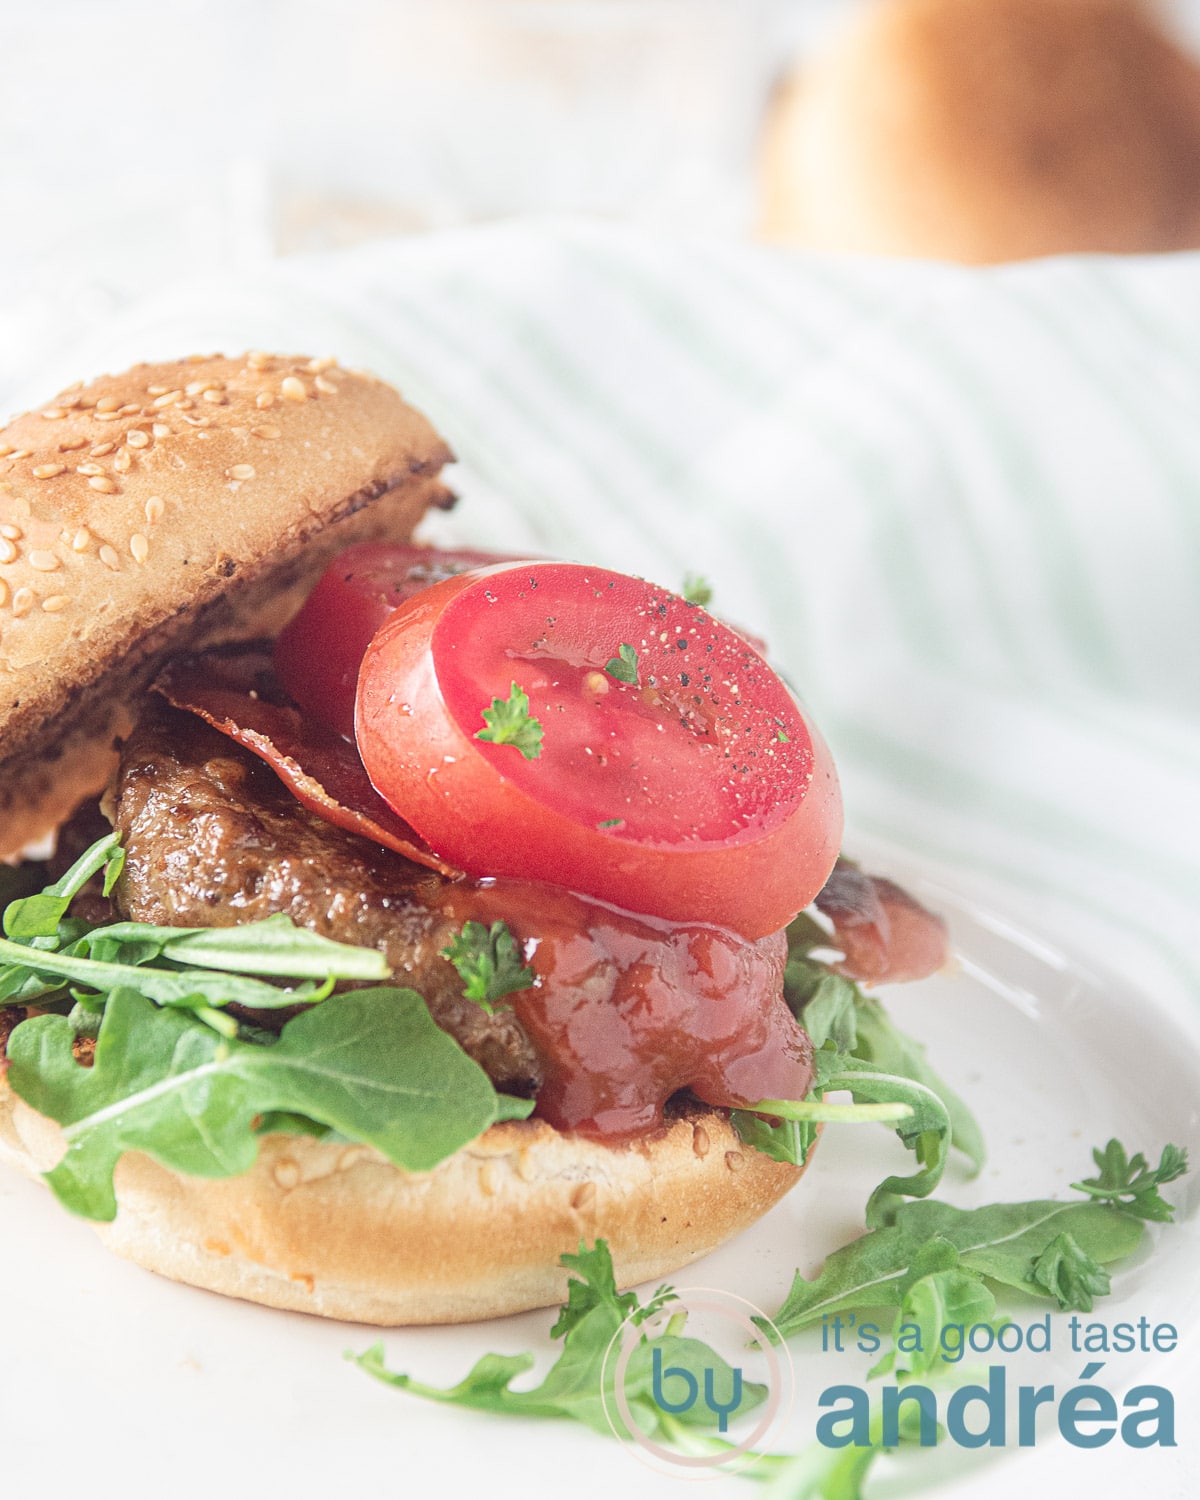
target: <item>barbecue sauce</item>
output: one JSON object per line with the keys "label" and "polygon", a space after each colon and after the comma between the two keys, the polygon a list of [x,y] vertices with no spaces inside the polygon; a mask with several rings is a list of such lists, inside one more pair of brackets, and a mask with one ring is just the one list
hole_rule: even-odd
{"label": "barbecue sauce", "polygon": [[812,1080],[812,1046],[781,996],[786,943],[782,932],[753,943],[719,927],[670,923],[628,913],[554,887],[508,880],[447,887],[437,902],[454,923],[506,921],[537,981],[533,987],[506,997],[541,1058],[545,1073],[534,1113],[558,1129],[604,1139],[627,1139],[661,1127],[665,1101],[683,1088],[715,1107],[741,1107],[765,1098],[804,1099]]}

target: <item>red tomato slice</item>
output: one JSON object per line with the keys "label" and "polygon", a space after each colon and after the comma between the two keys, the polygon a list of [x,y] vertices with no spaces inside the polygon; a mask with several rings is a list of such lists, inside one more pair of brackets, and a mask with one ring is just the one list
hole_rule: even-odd
{"label": "red tomato slice", "polygon": [[[841,796],[829,752],[780,679],[742,637],[697,607],[650,583],[572,563],[525,563],[453,577],[410,598],[390,616],[368,648],[359,675],[356,728],[360,755],[377,790],[442,856],[477,877],[507,876],[550,882],[633,911],[678,921],[715,923],[756,939],[777,930],[814,898],[833,866],[841,836]],[[508,700],[515,682],[544,733],[535,759],[514,744],[480,740],[495,699]],[[636,683],[622,682],[606,668],[625,649],[636,656]]]}
{"label": "red tomato slice", "polygon": [[359,667],[368,644],[393,610],[418,591],[457,574],[510,559],[503,555],[474,551],[446,551],[387,542],[369,542],[350,547],[329,565],[299,613],[280,634],[273,653],[277,676],[297,703],[348,738],[354,735],[354,699]]}

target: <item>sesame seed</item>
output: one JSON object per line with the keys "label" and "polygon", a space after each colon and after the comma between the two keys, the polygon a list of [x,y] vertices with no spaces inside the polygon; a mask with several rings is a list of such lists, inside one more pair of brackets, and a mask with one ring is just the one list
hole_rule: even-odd
{"label": "sesame seed", "polygon": [[299,402],[307,399],[308,392],[303,382],[295,376],[289,375],[281,382],[280,393],[285,399]]}
{"label": "sesame seed", "polygon": [[[87,462],[77,466],[76,472],[84,476],[99,476],[105,473],[104,467],[97,463],[91,462]],[[110,452],[113,445],[108,445]]]}
{"label": "sesame seed", "polygon": [[337,365],[336,357],[326,356],[312,359],[307,364],[308,371],[315,375],[321,374],[325,371]]}
{"label": "sesame seed", "polygon": [[229,479],[240,481],[251,479],[255,477],[255,470],[253,466],[246,464],[236,464],[227,471]]}
{"label": "sesame seed", "polygon": [[0,538],[0,563],[10,563],[16,559],[17,555],[17,549],[11,540],[4,538]]}
{"label": "sesame seed", "polygon": [[206,402],[221,405],[227,404],[228,398],[224,391],[213,388],[203,390],[202,399]]}
{"label": "sesame seed", "polygon": [[23,535],[21,528],[11,523],[0,525],[0,536],[11,541],[17,541],[21,539]]}
{"label": "sesame seed", "polygon": [[131,536],[129,544],[130,552],[134,559],[139,565],[146,562],[149,552],[149,541],[142,533],[136,533]]}
{"label": "sesame seed", "polygon": [[66,471],[66,465],[61,463],[49,463],[35,466],[32,471],[33,476],[38,479],[46,479],[58,476]]}
{"label": "sesame seed", "polygon": [[94,421],[105,423],[121,420],[119,412],[97,412],[93,414]]}
{"label": "sesame seed", "polygon": [[17,448],[11,451],[8,456],[15,461],[16,460],[22,459],[30,456],[30,450]]}
{"label": "sesame seed", "polygon": [[173,405],[182,398],[182,391],[178,390],[171,390],[157,396],[153,402],[154,408],[164,408]]}
{"label": "sesame seed", "polygon": [[29,565],[37,571],[46,572],[54,571],[60,566],[60,560],[54,552],[44,549],[31,550],[28,556]]}
{"label": "sesame seed", "polygon": [[8,585],[2,580],[0,580],[0,608],[6,603],[8,598]]}
{"label": "sesame seed", "polygon": [[315,380],[314,384],[317,390],[326,394],[337,394],[338,387],[323,376],[318,375]]}
{"label": "sesame seed", "polygon": [[211,419],[206,416],[194,416],[184,412],[180,412],[184,421],[193,427],[206,427],[211,425]]}
{"label": "sesame seed", "polygon": [[201,396],[205,391],[211,388],[212,383],[208,381],[196,380],[187,384],[185,388],[185,394],[189,397]]}
{"label": "sesame seed", "polygon": [[131,429],[126,435],[125,441],[128,447],[136,449],[146,448],[150,442],[150,436],[142,429]]}
{"label": "sesame seed", "polygon": [[153,397],[165,395],[173,389],[170,385],[157,384],[151,385],[147,388],[147,394]]}
{"label": "sesame seed", "polygon": [[157,439],[165,438],[171,434],[171,428],[167,425],[163,423],[153,423],[152,428],[153,436]]}
{"label": "sesame seed", "polygon": [[14,593],[12,601],[12,610],[15,617],[19,618],[25,615],[31,608],[35,597],[29,588],[24,587],[19,589]]}
{"label": "sesame seed", "polygon": [[132,467],[132,456],[127,450],[119,451],[113,461],[113,467],[116,472],[126,472]]}
{"label": "sesame seed", "polygon": [[108,413],[117,411],[122,404],[119,399],[111,396],[107,396],[100,399],[96,402],[95,409],[97,413]]}
{"label": "sesame seed", "polygon": [[113,480],[104,476],[95,476],[88,479],[89,485],[92,489],[102,493],[110,494],[116,492],[117,486]]}
{"label": "sesame seed", "polygon": [[280,430],[277,426],[269,424],[265,424],[251,429],[252,434],[257,437],[264,440],[270,440],[277,439],[280,435]]}
{"label": "sesame seed", "polygon": [[114,451],[116,444],[112,442],[107,442],[93,446],[90,450],[89,457],[94,458],[104,456]]}
{"label": "sesame seed", "polygon": [[262,391],[256,397],[256,406],[260,409],[268,409],[274,405],[275,399],[273,393]]}
{"label": "sesame seed", "polygon": [[7,457],[14,453],[15,450],[12,444],[4,444],[0,446],[0,457]]}
{"label": "sesame seed", "polygon": [[164,502],[159,497],[152,497],[146,501],[144,509],[147,521],[151,525],[155,524],[164,516]]}
{"label": "sesame seed", "polygon": [[141,408],[139,403],[127,403],[119,408],[118,413],[119,416],[128,416],[133,415],[139,412]]}
{"label": "sesame seed", "polygon": [[77,450],[86,446],[88,441],[86,437],[75,437],[61,441],[58,445],[59,452],[68,452]]}
{"label": "sesame seed", "polygon": [[107,544],[100,547],[98,555],[101,561],[109,568],[114,571],[119,571],[120,566],[119,557],[114,548]]}
{"label": "sesame seed", "polygon": [[43,600],[42,605],[43,611],[49,613],[61,612],[70,602],[69,596],[58,593]]}
{"label": "sesame seed", "polygon": [[85,527],[80,527],[73,536],[71,543],[72,550],[78,554],[87,550],[92,540],[90,531]]}
{"label": "sesame seed", "polygon": [[67,414],[65,408],[52,406],[42,410],[41,415],[44,419],[51,420],[59,420],[64,418]]}
{"label": "sesame seed", "polygon": [[260,371],[268,367],[271,362],[271,356],[261,351],[250,351],[246,357],[247,366],[252,370]]}

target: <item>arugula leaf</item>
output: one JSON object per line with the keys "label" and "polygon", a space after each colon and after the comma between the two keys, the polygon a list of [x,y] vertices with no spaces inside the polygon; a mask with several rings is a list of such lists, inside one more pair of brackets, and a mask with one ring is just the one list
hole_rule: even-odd
{"label": "arugula leaf", "polygon": [[[675,1295],[662,1287],[648,1305],[640,1307],[636,1294],[617,1292],[607,1243],[599,1239],[590,1251],[581,1243],[578,1254],[561,1256],[561,1263],[573,1273],[567,1300],[551,1333],[564,1341],[560,1355],[539,1385],[529,1390],[512,1390],[512,1383],[535,1365],[533,1355],[484,1355],[457,1386],[437,1388],[385,1368],[383,1344],[376,1344],[360,1355],[346,1355],[365,1372],[394,1387],[439,1402],[510,1415],[569,1418],[607,1436],[612,1433],[609,1414],[619,1423],[605,1360],[615,1336],[631,1313],[641,1323],[668,1312]],[[643,1434],[678,1446],[688,1426],[710,1427],[715,1416],[701,1401],[682,1414],[663,1413],[653,1399],[653,1352],[660,1348],[663,1363],[689,1369],[702,1387],[706,1370],[712,1370],[718,1391],[733,1389],[732,1369],[714,1350],[697,1340],[679,1336],[671,1319],[664,1334],[643,1334],[627,1365],[623,1386],[632,1416]],[[743,1382],[741,1403],[730,1413],[732,1420],[762,1403],[767,1392],[761,1384]]]}
{"label": "arugula leaf", "polygon": [[482,716],[487,727],[476,732],[475,739],[500,745],[511,744],[528,760],[540,758],[544,731],[540,722],[529,714],[529,698],[514,679],[511,684],[509,699],[493,698],[491,707],[482,710]]}
{"label": "arugula leaf", "polygon": [[[323,1000],[332,992],[333,975],[320,985],[309,981],[286,989],[255,979],[208,969],[156,968],[138,960],[131,964],[104,962],[76,955],[69,949],[61,954],[28,949],[0,938],[0,959],[21,962],[28,973],[27,981],[7,999],[20,1003],[65,989],[68,982],[108,995],[119,989],[132,988],[163,1006],[193,1007],[198,1002],[214,1008],[235,1002],[253,1008],[276,1008]],[[351,953],[383,959],[372,950],[350,949]],[[86,936],[79,944],[87,945]]]}
{"label": "arugula leaf", "polygon": [[854,1055],[889,1073],[905,1076],[930,1089],[941,1099],[950,1120],[952,1145],[967,1156],[977,1173],[986,1161],[986,1148],[980,1127],[965,1102],[940,1077],[925,1059],[925,1046],[896,1027],[878,1000],[859,991],[854,1000],[857,1034]]}
{"label": "arugula leaf", "polygon": [[502,997],[533,987],[537,977],[534,971],[523,963],[515,940],[505,921],[496,921],[488,928],[476,921],[468,921],[457,938],[439,952],[455,966],[464,984],[464,995],[490,1014]]}
{"label": "arugula leaf", "polygon": [[822,1314],[898,1305],[903,1296],[909,1269],[922,1248],[937,1236],[956,1251],[959,1265],[992,1281],[1032,1295],[1061,1297],[1061,1281],[1053,1292],[1034,1278],[1034,1266],[1058,1237],[1069,1233],[1080,1250],[1096,1264],[1108,1264],[1132,1253],[1144,1234],[1139,1220],[1102,1204],[1048,1200],[992,1204],[967,1211],[934,1200],[903,1204],[888,1225],[877,1228],[829,1256],[817,1277],[806,1281],[798,1272],[785,1302],[773,1320],[784,1338],[820,1320]]}
{"label": "arugula leaf", "polygon": [[133,947],[151,957],[160,956],[175,963],[247,974],[297,978],[382,979],[391,973],[382,954],[374,949],[339,943],[295,924],[290,917],[280,913],[256,921],[223,928],[169,928],[127,921],[93,929],[76,948],[99,960],[132,961],[128,955]]}
{"label": "arugula leaf", "polygon": [[1111,1139],[1104,1148],[1093,1150],[1093,1158],[1100,1171],[1099,1176],[1072,1184],[1075,1189],[1099,1200],[1110,1202],[1138,1218],[1159,1222],[1171,1222],[1175,1209],[1158,1193],[1158,1188],[1182,1176],[1188,1168],[1187,1150],[1170,1144],[1164,1147],[1157,1167],[1152,1169],[1140,1152],[1130,1160],[1119,1140]]}
{"label": "arugula leaf", "polygon": [[[837,1048],[832,1037],[814,1052],[815,1080],[805,1101],[761,1100],[731,1116],[740,1138],[778,1160],[802,1164],[815,1137],[816,1121],[854,1123],[874,1121],[891,1124],[904,1144],[916,1154],[921,1168],[909,1176],[890,1175],[876,1188],[866,1207],[867,1225],[874,1229],[890,1222],[905,1197],[927,1197],[942,1179],[952,1135],[949,1115],[937,1092],[912,1078],[887,1073]],[[854,1102],[849,1105],[825,1102],[824,1095],[828,1090],[850,1090]],[[826,1018],[835,1035],[846,1017],[842,1009]],[[776,1116],[781,1125],[755,1120],[756,1115]],[[799,1127],[787,1131],[783,1122],[792,1122]]]}
{"label": "arugula leaf", "polygon": [[948,1155],[951,1131],[949,1115],[939,1095],[932,1088],[912,1079],[884,1072],[856,1057],[839,1052],[830,1043],[815,1052],[816,1088],[823,1092],[833,1089],[848,1089],[856,1103],[891,1104],[906,1106],[906,1113],[896,1121],[894,1128],[904,1145],[914,1152],[921,1167],[909,1176],[890,1175],[877,1186],[866,1205],[866,1221],[869,1228],[877,1228],[892,1222],[905,1198],[926,1198],[941,1180]]}
{"label": "arugula leaf", "polygon": [[806,1164],[808,1153],[818,1136],[817,1121],[780,1118],[773,1122],[749,1111],[736,1110],[731,1112],[731,1123],[741,1140],[774,1160],[798,1166]]}
{"label": "arugula leaf", "polygon": [[789,957],[785,972],[785,997],[817,1047],[831,1039],[838,1049],[874,1066],[881,1072],[907,1078],[935,1093],[946,1107],[952,1144],[968,1157],[977,1172],[987,1157],[982,1132],[967,1105],[926,1062],[924,1046],[897,1028],[877,999],[864,993],[854,981],[832,972],[809,956],[813,950],[830,944],[829,934],[809,915],[803,912],[787,927]]}
{"label": "arugula leaf", "polygon": [[681,592],[681,596],[686,602],[706,608],[711,604],[713,596],[713,590],[708,580],[701,575],[689,573],[684,576]]}
{"label": "arugula leaf", "polygon": [[618,649],[618,655],[609,659],[604,669],[608,675],[623,683],[637,686],[639,682],[638,655],[630,643],[621,643]]}
{"label": "arugula leaf", "polygon": [[[9,902],[4,910],[3,929],[6,936],[15,941],[34,944],[36,939],[57,940],[59,924],[74,898],[96,874],[105,871],[105,895],[109,893],[123,865],[124,855],[119,843],[119,835],[114,832],[93,843],[60,878],[38,893]],[[115,868],[116,874],[109,874]]]}
{"label": "arugula leaf", "polygon": [[1086,1312],[1092,1311],[1095,1296],[1107,1295],[1112,1287],[1109,1275],[1068,1231],[1059,1234],[1033,1262],[1031,1280],[1055,1297],[1062,1309],[1075,1309]]}
{"label": "arugula leaf", "polygon": [[[115,989],[102,1019],[92,1068],[80,1067],[72,1056],[73,1027],[65,1016],[46,1015],[27,1020],[15,1029],[9,1043],[8,1083],[28,1104],[62,1124],[69,1150],[46,1180],[66,1207],[92,1219],[111,1220],[116,1211],[112,1172],[123,1151],[141,1150],[176,1170],[204,1177],[235,1176],[249,1169],[257,1155],[256,1117],[274,1110],[298,1114],[380,1150],[390,1161],[409,1170],[426,1171],[487,1129],[502,1109],[487,1075],[433,1021],[420,997],[410,990],[379,988],[344,993],[288,1021],[274,1046],[223,1040],[182,1011],[159,1008],[130,988]],[[521,1102],[508,1100],[503,1108],[519,1111]]]}
{"label": "arugula leaf", "polygon": [[[913,1280],[904,1293],[892,1329],[892,1346],[870,1371],[868,1379],[891,1373],[900,1382],[911,1379],[936,1379],[954,1371],[958,1358],[947,1358],[950,1352],[943,1343],[944,1329],[996,1323],[996,1298],[978,1274],[954,1264],[925,1274]],[[917,1330],[917,1337],[909,1337],[902,1348],[898,1337],[906,1326]]]}
{"label": "arugula leaf", "polygon": [[[134,987],[162,1005],[189,1005],[197,998],[214,1007],[236,1002],[253,1008],[272,1008],[323,999],[334,980],[386,979],[391,973],[383,955],[376,950],[337,943],[295,925],[282,914],[229,929],[182,929],[127,922],[89,929],[58,953],[41,939],[28,946],[0,938],[0,960],[8,959],[0,1003],[24,1003],[60,992],[71,982],[104,994],[120,986]],[[321,979],[322,983],[283,988],[246,978],[245,974]],[[29,898],[17,920],[24,922],[31,903],[44,897]],[[164,959],[170,967],[151,967],[154,959]]]}
{"label": "arugula leaf", "polygon": [[[798,1278],[776,1322],[785,1335],[816,1321],[825,1313],[856,1307],[896,1306],[890,1346],[868,1374],[868,1380],[891,1374],[897,1382],[963,1380],[961,1330],[978,1324],[1001,1328],[990,1280],[1055,1298],[1062,1307],[1091,1311],[1094,1296],[1108,1293],[1110,1282],[1099,1261],[1116,1259],[1134,1248],[1143,1232],[1141,1222],[1108,1198],[1104,1203],[994,1205],[965,1212],[933,1201],[902,1207],[895,1223],[835,1252],[813,1283]],[[872,1402],[866,1445],[832,1450],[813,1443],[794,1459],[778,1464],[764,1492],[765,1500],[863,1500],[862,1486],[873,1463],[883,1452],[882,1403]],[[1146,1163],[1129,1162],[1112,1141],[1104,1152],[1094,1152],[1108,1194],[1137,1180]],[[1185,1168],[1183,1152],[1168,1146],[1155,1179],[1170,1180]],[[900,1421],[900,1443],[919,1440],[917,1425]],[[953,1328],[956,1338],[947,1344],[946,1333]]]}
{"label": "arugula leaf", "polygon": [[[0,1004],[24,1004],[58,998],[74,985],[102,995],[128,985],[160,1003],[194,1009],[227,1033],[233,1025],[213,1017],[212,1008],[235,1002],[259,1009],[324,999],[335,980],[385,980],[391,973],[383,956],[375,950],[333,942],[294,924],[284,914],[226,929],[165,927],[126,921],[93,927],[66,916],[71,901],[94,876],[104,871],[106,889],[116,880],[125,856],[114,833],[94,843],[60,879],[39,892],[8,904],[3,921],[6,937],[0,940]],[[246,974],[320,981],[286,989],[249,979]]]}

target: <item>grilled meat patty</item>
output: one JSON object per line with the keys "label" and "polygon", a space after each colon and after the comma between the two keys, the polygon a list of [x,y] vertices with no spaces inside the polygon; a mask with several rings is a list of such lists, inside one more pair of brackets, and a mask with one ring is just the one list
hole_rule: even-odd
{"label": "grilled meat patty", "polygon": [[463,996],[460,976],[439,953],[459,932],[435,906],[443,878],[389,851],[330,825],[300,805],[264,763],[194,717],[159,703],[151,703],[124,747],[115,798],[114,822],[126,848],[126,864],[115,894],[118,907],[128,919],[181,927],[227,927],[280,913],[332,940],[379,948],[394,971],[394,983],[411,986],[423,996],[436,1023],[453,1036],[503,1090],[529,1094],[541,1083],[541,1069],[527,1036],[510,1010],[491,1015]]}

